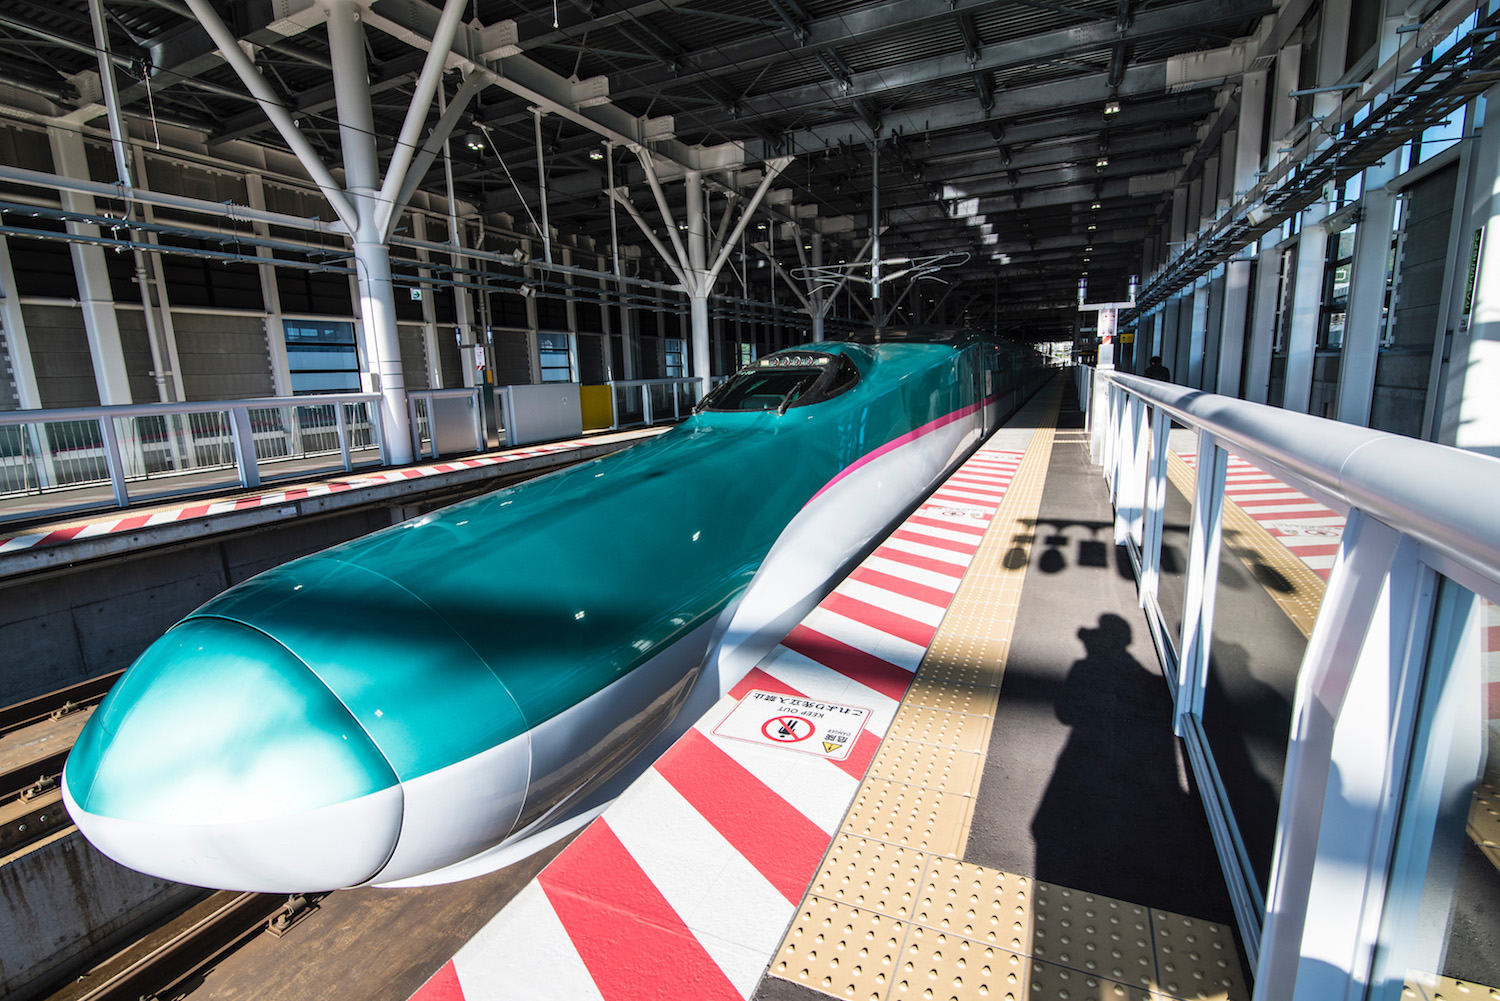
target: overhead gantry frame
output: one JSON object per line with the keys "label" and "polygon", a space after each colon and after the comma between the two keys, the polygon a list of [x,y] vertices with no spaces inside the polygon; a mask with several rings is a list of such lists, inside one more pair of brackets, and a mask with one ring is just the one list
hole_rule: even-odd
{"label": "overhead gantry frame", "polygon": [[[706,394],[711,378],[708,297],[733,247],[767,190],[792,157],[769,159],[758,187],[728,238],[715,241],[716,255],[711,265],[703,188],[704,172],[737,171],[746,164],[743,144],[691,148],[670,138],[670,122],[637,118],[609,105],[594,82],[566,80],[526,58],[514,44],[515,25],[510,21],[484,27],[461,23],[467,0],[446,0],[440,13],[426,5],[413,5],[410,14],[417,24],[395,22],[378,10],[378,0],[324,0],[344,172],[342,184],[305,136],[209,0],[186,0],[189,8],[337,214],[340,230],[352,239],[372,391],[381,393],[387,461],[399,464],[413,459],[399,349],[389,245],[398,218],[474,95],[492,84],[532,102],[538,114],[557,114],[635,152],[643,166],[676,253],[669,253],[627,199],[614,189],[609,195],[626,207],[690,298],[693,370]],[[427,52],[411,102],[383,178],[379,168],[363,28],[372,27]],[[656,157],[680,174],[685,182],[687,243],[684,247],[662,188]],[[451,67],[464,71],[464,81],[423,143],[419,141],[444,72]]]}

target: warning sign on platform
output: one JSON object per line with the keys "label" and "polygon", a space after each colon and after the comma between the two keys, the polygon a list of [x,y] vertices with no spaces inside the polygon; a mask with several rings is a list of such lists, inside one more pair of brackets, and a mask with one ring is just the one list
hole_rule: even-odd
{"label": "warning sign on platform", "polygon": [[771,744],[839,760],[846,759],[870,715],[872,710],[799,697],[754,690],[745,695],[738,704],[712,731],[716,735],[765,744]]}

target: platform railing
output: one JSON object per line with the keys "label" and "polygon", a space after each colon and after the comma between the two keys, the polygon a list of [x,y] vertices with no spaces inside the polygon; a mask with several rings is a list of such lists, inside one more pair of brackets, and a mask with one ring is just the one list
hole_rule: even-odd
{"label": "platform railing", "polygon": [[667,378],[669,379],[619,380],[609,382],[614,413],[613,429],[679,421],[689,415],[699,399],[700,381],[694,378]]}
{"label": "platform railing", "polygon": [[[1449,913],[1498,912],[1500,848],[1493,831],[1470,821],[1500,785],[1500,564],[1500,459],[1114,372],[1079,368],[1076,373],[1094,458],[1103,469],[1115,510],[1114,535],[1136,564],[1140,596],[1175,702],[1175,731],[1183,740],[1224,869],[1259,1001],[1432,996],[1450,978],[1495,980],[1500,964],[1448,943]],[[1248,617],[1270,600],[1287,614]]]}
{"label": "platform railing", "polygon": [[0,520],[41,517],[79,509],[114,505],[120,507],[157,497],[257,486],[263,481],[382,463],[382,436],[377,394],[324,394],[303,396],[222,401],[0,412]]}

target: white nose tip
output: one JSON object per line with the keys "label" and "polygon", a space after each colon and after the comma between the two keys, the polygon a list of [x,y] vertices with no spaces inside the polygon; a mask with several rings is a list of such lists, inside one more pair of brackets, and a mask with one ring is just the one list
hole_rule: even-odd
{"label": "white nose tip", "polygon": [[258,630],[221,618],[186,619],[145,652],[111,693],[82,732],[65,768],[63,790],[68,812],[85,836],[109,857],[133,869],[191,885],[266,892],[330,889],[362,882],[383,868],[400,833],[404,794],[391,767],[345,707],[300,660]]}

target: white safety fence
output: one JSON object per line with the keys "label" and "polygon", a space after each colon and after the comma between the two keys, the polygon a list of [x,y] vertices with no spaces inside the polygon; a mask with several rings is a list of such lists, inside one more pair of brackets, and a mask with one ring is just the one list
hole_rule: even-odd
{"label": "white safety fence", "polygon": [[382,439],[378,394],[329,394],[286,398],[0,412],[0,518],[35,517],[110,503],[120,507],[147,499],[209,490],[257,486],[263,481],[381,463]]}
{"label": "white safety fence", "polygon": [[1076,369],[1094,459],[1102,466],[1115,507],[1115,541],[1127,546],[1138,574],[1140,597],[1169,681],[1176,719],[1213,831],[1261,1001],[1458,996],[1476,984],[1500,987],[1500,618],[1500,523],[1493,511],[1500,489],[1499,459],[1108,371]]}

